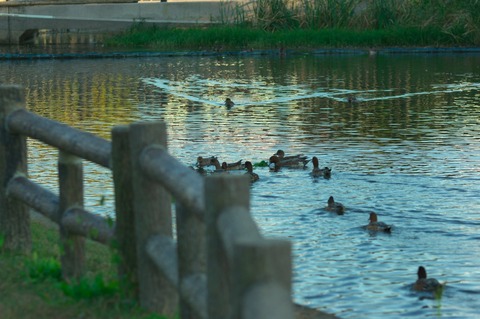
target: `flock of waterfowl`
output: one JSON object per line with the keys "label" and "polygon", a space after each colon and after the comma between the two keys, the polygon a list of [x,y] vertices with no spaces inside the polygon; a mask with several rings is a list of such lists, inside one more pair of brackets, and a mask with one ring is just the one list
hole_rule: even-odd
{"label": "flock of waterfowl", "polygon": [[[199,156],[196,163],[197,171],[206,175],[205,167],[211,166],[215,168],[211,173],[222,173],[241,172],[246,169],[246,174],[250,175],[252,183],[259,180],[259,175],[253,172],[253,162],[247,161],[242,165],[242,160],[232,163],[222,162],[221,164],[217,157],[213,156],[204,158],[206,157]],[[310,160],[307,156],[301,154],[286,156],[284,151],[280,149],[269,158],[268,164],[270,171],[278,171],[282,168],[300,168],[305,169]],[[369,219],[370,223],[363,228],[372,231],[376,231],[391,232],[392,226],[379,221],[376,213],[372,212]],[[309,174],[315,178],[322,177],[327,179],[331,177],[332,168],[326,167],[320,168],[318,159],[315,155],[311,160],[313,168]],[[326,210],[342,215],[345,213],[345,206],[334,200],[333,196],[330,196],[327,202]]]}
{"label": "flock of waterfowl", "polygon": [[[253,172],[253,162],[247,161],[242,165],[242,160],[232,163],[223,162],[220,164],[219,160],[213,156],[204,158],[200,156],[197,159],[196,168],[202,175],[206,173],[205,167],[212,166],[216,169],[212,173],[229,173],[234,171],[241,172],[246,170],[246,174],[250,175],[251,183],[255,182],[259,180],[259,175]],[[280,149],[268,159],[268,165],[265,161],[260,162],[268,166],[271,171],[278,171],[282,168],[300,168],[305,169],[310,160],[302,154],[292,155],[286,156],[284,151]],[[427,274],[424,266],[419,266],[417,273],[417,280],[412,286],[413,291],[441,293],[444,284],[440,284],[435,278],[427,278]],[[390,233],[392,230],[392,226],[378,220],[378,216],[375,212],[371,212],[369,218],[369,223],[361,228],[374,232],[383,232]],[[331,177],[332,169],[328,167],[320,168],[318,158],[314,155],[311,160],[313,168],[309,174],[315,178],[322,177],[328,179]],[[325,210],[341,215],[345,213],[346,208],[342,203],[336,202],[333,196],[329,196]],[[230,98],[226,98],[224,105],[230,110],[235,104]],[[348,103],[354,103],[358,101],[355,96],[350,95],[346,98]]]}

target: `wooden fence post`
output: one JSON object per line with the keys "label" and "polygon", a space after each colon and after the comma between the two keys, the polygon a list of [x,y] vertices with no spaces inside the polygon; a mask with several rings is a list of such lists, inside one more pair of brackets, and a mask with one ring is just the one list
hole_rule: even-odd
{"label": "wooden fence post", "polygon": [[244,211],[249,211],[250,201],[250,182],[248,176],[230,176],[220,174],[206,177],[205,186],[205,198],[206,214],[207,236],[207,250],[208,302],[208,319],[228,319],[233,317],[233,297],[231,293],[232,289],[231,266],[225,249],[222,245],[221,235],[218,229],[218,220],[222,213],[228,208],[235,207],[239,207]]}
{"label": "wooden fence post", "polygon": [[151,236],[158,235],[172,238],[171,196],[162,186],[145,175],[141,167],[140,156],[145,147],[152,144],[160,145],[166,148],[167,140],[165,122],[150,122],[148,123],[134,123],[130,125],[130,144],[132,167],[132,175],[134,198],[135,231],[137,246],[137,263],[139,287],[139,303],[144,308],[168,316],[174,316],[178,308],[177,287],[172,286],[168,280],[157,268],[148,255],[146,249],[146,245]]}
{"label": "wooden fence post", "polygon": [[[188,288],[188,282],[206,274],[206,232],[205,223],[198,218],[198,214],[188,210],[180,203],[176,203],[177,246],[178,256],[179,284],[179,288],[182,293],[180,301],[180,318],[185,319],[206,318],[207,314],[206,305],[206,295],[195,295],[195,292]],[[197,314],[191,308],[184,298],[188,298],[191,302],[201,299],[200,304],[196,309],[202,309],[203,313]]]}
{"label": "wooden fence post", "polygon": [[17,251],[25,253],[29,252],[31,248],[30,219],[28,207],[19,201],[8,197],[6,192],[8,181],[16,174],[28,175],[26,137],[19,135],[8,133],[7,116],[16,110],[25,108],[25,101],[24,92],[22,88],[18,86],[1,86],[0,88],[0,241],[4,243],[0,246],[0,250]]}
{"label": "wooden fence post", "polygon": [[234,245],[233,268],[234,277],[235,313],[234,319],[268,319],[272,318],[281,319],[293,319],[294,315],[292,299],[292,273],[291,242],[284,240],[265,239],[259,240],[242,239]]}
{"label": "wooden fence post", "polygon": [[83,182],[83,167],[81,159],[64,151],[60,151],[58,161],[59,187],[59,209],[57,222],[60,226],[60,235],[62,247],[62,254],[61,258],[62,268],[62,275],[64,279],[79,278],[84,273],[85,253],[85,238],[81,236],[70,234],[66,228],[62,224],[62,219],[65,212],[69,209],[74,207],[83,208],[84,193]]}
{"label": "wooden fence post", "polygon": [[122,288],[127,295],[133,294],[134,298],[138,298],[137,257],[135,231],[135,222],[133,210],[132,164],[130,155],[129,130],[129,126],[117,126],[112,129],[112,168],[114,187],[116,220],[115,237],[115,246],[120,258],[118,269],[121,284],[122,282],[127,284]]}

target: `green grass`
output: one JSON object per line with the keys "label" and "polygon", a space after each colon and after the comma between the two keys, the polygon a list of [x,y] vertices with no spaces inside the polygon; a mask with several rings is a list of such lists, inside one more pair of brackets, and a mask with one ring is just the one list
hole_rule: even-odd
{"label": "green grass", "polygon": [[343,29],[324,29],[320,30],[302,29],[283,30],[274,32],[269,32],[262,30],[244,27],[230,26],[213,27],[205,29],[196,28],[184,29],[165,29],[144,26],[107,40],[107,45],[121,47],[154,49],[161,50],[200,50],[213,51],[263,49],[285,48],[294,49],[336,48],[401,46],[471,46],[476,44],[473,38],[466,36],[454,36],[447,34],[436,28],[395,27],[387,29],[362,31]]}
{"label": "green grass", "polygon": [[222,12],[220,24],[199,28],[163,28],[142,22],[136,23],[124,33],[114,36],[106,41],[107,46],[150,49],[155,50],[207,50],[212,51],[287,48],[298,49],[308,49],[333,47],[434,46],[480,46],[480,1],[464,0],[372,0],[368,2],[360,0],[260,0],[246,4],[237,4],[225,1],[225,9],[229,5],[234,6]]}
{"label": "green grass", "polygon": [[139,308],[133,300],[122,296],[116,276],[116,264],[111,262],[113,254],[108,247],[87,240],[87,259],[86,263],[87,271],[84,277],[77,281],[67,283],[62,281],[59,260],[60,249],[58,243],[59,239],[57,230],[36,219],[32,219],[32,227],[33,253],[29,256],[1,253],[0,258],[0,317],[8,319],[38,319],[48,318],[56,319],[85,318],[94,319],[99,318],[132,319],[160,319],[165,317],[147,313]]}

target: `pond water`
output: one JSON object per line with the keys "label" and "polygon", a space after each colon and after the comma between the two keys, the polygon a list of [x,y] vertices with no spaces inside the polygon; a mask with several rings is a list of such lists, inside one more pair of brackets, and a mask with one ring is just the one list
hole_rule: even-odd
{"label": "pond water", "polygon": [[[130,59],[7,61],[0,62],[0,83],[23,84],[26,89],[28,108],[36,113],[94,133],[109,139],[112,125],[163,119],[168,123],[169,151],[187,165],[194,165],[197,156],[217,156],[222,161],[233,162],[241,159],[259,163],[281,148],[288,153],[319,157],[320,165],[333,168],[331,179],[312,179],[309,175],[310,163],[306,170],[282,169],[277,173],[261,167],[254,169],[261,179],[251,187],[252,214],[266,236],[291,239],[294,250],[294,298],[296,302],[347,318],[478,318],[480,303],[480,55],[440,55],[314,56],[174,57]],[[85,163],[86,207],[104,214],[113,214],[113,199],[110,173],[95,165]],[[56,150],[30,141],[30,176],[53,191],[56,186]],[[425,266],[429,275],[447,283],[441,300],[412,292],[409,287],[416,279],[416,272],[419,265]],[[381,220],[394,226],[391,234],[367,232],[360,227],[367,224],[370,211],[375,211]],[[339,216],[323,210],[330,194],[347,207],[345,215]],[[237,104],[228,111],[222,104],[227,96]],[[358,103],[346,103],[349,93],[357,97]]]}

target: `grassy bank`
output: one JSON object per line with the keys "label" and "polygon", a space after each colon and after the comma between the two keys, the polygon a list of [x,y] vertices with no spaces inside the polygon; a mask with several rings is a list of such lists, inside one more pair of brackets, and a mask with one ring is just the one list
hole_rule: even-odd
{"label": "grassy bank", "polygon": [[[7,319],[153,319],[175,319],[148,313],[142,310],[130,299],[122,296],[116,278],[115,254],[107,247],[91,241],[87,241],[86,249],[87,253],[87,273],[79,282],[67,283],[60,280],[60,265],[58,261],[60,253],[58,229],[39,215],[35,214],[31,224],[32,236],[32,252],[31,256],[15,255],[0,252],[0,319]],[[338,317],[299,305],[295,305],[295,319],[335,319]]]}
{"label": "grassy bank", "polygon": [[380,30],[361,31],[342,29],[327,29],[319,30],[299,29],[271,32],[250,28],[231,26],[212,27],[205,29],[196,28],[186,29],[164,29],[139,25],[124,34],[113,37],[106,42],[108,46],[145,48],[163,50],[239,50],[285,48],[294,49],[337,48],[402,46],[418,47],[433,46],[437,47],[464,46],[475,46],[475,42],[468,39],[459,40],[452,37],[435,28],[427,29],[413,28],[395,28]]}
{"label": "grassy bank", "polygon": [[139,309],[133,301],[121,295],[115,276],[116,268],[110,249],[94,242],[87,241],[87,272],[80,282],[67,283],[60,281],[60,266],[58,261],[60,253],[58,231],[39,219],[33,219],[32,227],[33,253],[29,256],[11,255],[3,253],[0,256],[0,317],[7,319],[26,319],[33,318],[66,319],[76,318],[103,319],[108,318],[123,319],[159,319],[164,317],[149,314]]}
{"label": "grassy bank", "polygon": [[323,47],[343,47],[430,46],[480,46],[480,1],[462,0],[299,0],[259,0],[244,4],[236,2],[225,2],[221,20],[217,25],[205,28],[164,28],[138,23],[125,33],[111,38],[106,43],[111,46],[140,47],[165,50],[180,49],[193,50],[266,49],[277,47],[307,49]]}

